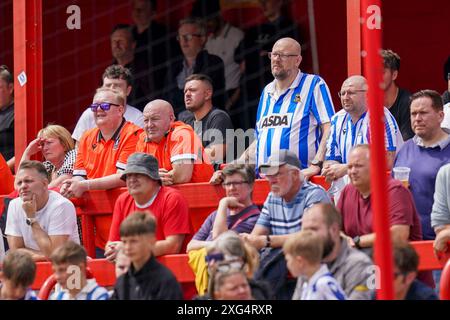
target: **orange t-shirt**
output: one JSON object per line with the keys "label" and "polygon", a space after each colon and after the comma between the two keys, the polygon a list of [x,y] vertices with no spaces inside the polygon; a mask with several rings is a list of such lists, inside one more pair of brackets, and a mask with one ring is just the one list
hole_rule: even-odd
{"label": "orange t-shirt", "polygon": [[145,131],[140,136],[136,148],[136,152],[143,152],[152,155],[157,158],[160,167],[169,171],[173,169],[172,163],[178,160],[190,159],[194,160],[194,166],[192,176],[190,182],[208,182],[214,171],[212,164],[205,152],[201,141],[195,133],[191,126],[178,121],[172,123],[168,133],[159,143],[148,141],[147,143]]}
{"label": "orange t-shirt", "polygon": [[11,171],[2,155],[0,153],[0,195],[5,195],[11,193],[14,189],[14,176],[13,176]]}
{"label": "orange t-shirt", "polygon": [[[74,167],[74,176],[81,176],[88,179],[93,179],[116,174],[118,169],[124,170],[129,156],[135,152],[136,145],[139,136],[143,130],[139,127],[130,122],[123,120],[122,123],[109,141],[104,140],[99,129],[95,128],[86,131],[81,138],[79,144],[76,161]],[[102,249],[105,247],[108,237],[112,216],[100,216],[95,218],[96,237],[95,241],[95,245]]]}

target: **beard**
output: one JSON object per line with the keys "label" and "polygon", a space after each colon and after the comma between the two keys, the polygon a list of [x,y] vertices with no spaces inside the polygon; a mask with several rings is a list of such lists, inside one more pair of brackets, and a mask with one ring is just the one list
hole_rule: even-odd
{"label": "beard", "polygon": [[333,250],[335,245],[329,232],[327,236],[324,240],[324,245],[322,259],[326,258],[332,251]]}

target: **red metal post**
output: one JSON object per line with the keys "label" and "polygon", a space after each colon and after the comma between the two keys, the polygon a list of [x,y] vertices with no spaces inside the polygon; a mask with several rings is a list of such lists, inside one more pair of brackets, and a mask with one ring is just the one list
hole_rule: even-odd
{"label": "red metal post", "polygon": [[370,159],[371,175],[371,201],[373,212],[374,222],[374,230],[376,234],[375,247],[375,263],[380,269],[380,287],[377,292],[378,299],[392,300],[394,298],[393,287],[393,275],[391,239],[389,229],[388,207],[386,167],[386,156],[384,123],[383,92],[380,86],[382,79],[382,59],[380,53],[382,40],[381,19],[381,0],[362,0],[361,4],[363,47],[363,59],[365,75],[368,82],[368,101],[370,117],[370,133],[371,141],[370,145],[371,155]]}
{"label": "red metal post", "polygon": [[442,272],[440,282],[440,299],[443,300],[450,300],[450,260],[448,260]]}
{"label": "red metal post", "polygon": [[347,68],[348,76],[361,74],[361,39],[360,16],[360,0],[347,0]]}
{"label": "red metal post", "polygon": [[13,2],[14,66],[15,122],[15,148],[16,170],[23,152],[29,142],[35,138],[37,133],[43,126],[43,76],[42,45],[42,5],[41,0],[14,0]]}

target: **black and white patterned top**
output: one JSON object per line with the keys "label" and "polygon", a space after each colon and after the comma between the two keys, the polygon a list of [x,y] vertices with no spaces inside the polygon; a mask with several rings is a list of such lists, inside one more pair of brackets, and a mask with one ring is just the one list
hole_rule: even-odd
{"label": "black and white patterned top", "polygon": [[[74,164],[76,159],[76,151],[77,150],[73,149],[66,153],[63,164],[59,170],[56,170],[57,177],[66,174],[72,175],[73,173]],[[49,161],[44,161],[43,164],[45,167],[48,173],[50,174],[55,170],[55,166]]]}

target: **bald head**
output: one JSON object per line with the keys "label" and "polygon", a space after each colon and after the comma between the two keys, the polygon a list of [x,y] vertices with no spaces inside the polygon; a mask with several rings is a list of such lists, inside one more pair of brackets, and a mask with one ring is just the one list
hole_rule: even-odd
{"label": "bald head", "polygon": [[343,86],[350,86],[354,87],[358,89],[367,90],[367,82],[366,78],[360,75],[353,75],[355,76],[351,76],[348,78],[343,82]]}
{"label": "bald head", "polygon": [[273,49],[274,48],[278,45],[278,46],[282,46],[292,51],[289,52],[291,53],[301,55],[301,46],[299,42],[292,38],[288,37],[284,38],[282,38],[275,42]]}
{"label": "bald head", "polygon": [[144,121],[144,128],[146,132],[147,136],[147,140],[154,142],[158,142],[162,140],[162,139],[169,130],[172,123],[175,119],[174,112],[172,107],[170,103],[164,100],[158,99],[150,102],[146,105],[143,111]]}
{"label": "bald head", "polygon": [[359,75],[355,75],[348,78],[343,82],[340,93],[341,101],[343,109],[351,116],[354,123],[358,120],[361,115],[367,110],[367,97],[366,93],[367,89],[367,81],[363,76]]}
{"label": "bald head", "polygon": [[277,41],[274,45],[272,49],[271,58],[271,70],[273,75],[276,80],[284,82],[286,85],[290,85],[296,77],[299,71],[299,66],[302,60],[301,51],[301,47],[299,43],[295,40],[291,38],[282,38]]}

